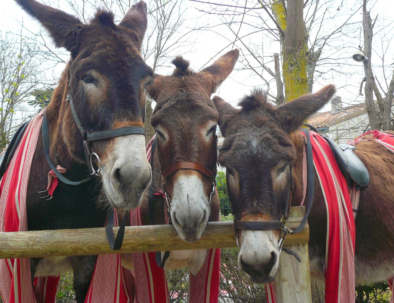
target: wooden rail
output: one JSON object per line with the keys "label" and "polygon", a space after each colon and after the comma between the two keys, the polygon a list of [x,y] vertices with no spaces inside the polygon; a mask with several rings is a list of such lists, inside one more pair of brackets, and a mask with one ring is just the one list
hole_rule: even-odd
{"label": "wooden rail", "polygon": [[[112,251],[108,245],[104,228],[40,231],[18,232],[0,233],[0,259],[17,258],[29,258],[63,256],[106,254],[117,253],[129,253],[176,250],[189,250],[215,248],[236,247],[233,222],[214,222],[209,223],[201,239],[193,243],[185,242],[178,236],[174,228],[168,225],[157,225],[133,227],[126,227],[122,250],[118,251]],[[299,234],[293,235],[288,235],[285,240],[285,245],[306,244],[309,240],[309,229],[307,225]],[[295,206],[288,221],[288,227],[293,228],[297,227],[302,218],[302,213]]]}

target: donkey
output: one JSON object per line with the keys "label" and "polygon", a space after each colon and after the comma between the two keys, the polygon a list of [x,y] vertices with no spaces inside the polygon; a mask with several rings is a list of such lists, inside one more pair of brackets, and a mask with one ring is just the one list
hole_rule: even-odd
{"label": "donkey", "polygon": [[[238,58],[239,50],[233,50],[221,57],[212,65],[197,73],[188,68],[189,62],[185,61],[181,56],[172,61],[176,68],[171,76],[156,76],[152,85],[147,90],[149,94],[157,103],[152,116],[151,123],[157,133],[157,147],[153,154],[151,194],[161,189],[167,194],[169,206],[169,213],[173,225],[181,238],[186,241],[191,242],[198,240],[203,234],[210,215],[218,216],[218,201],[216,193],[212,199],[213,204],[209,203],[213,192],[216,174],[217,150],[217,142],[216,131],[219,115],[210,97],[231,72]],[[182,163],[196,163],[195,167],[190,167]],[[141,207],[146,206],[146,200],[144,200]],[[163,215],[160,220],[165,220]],[[210,208],[215,210],[211,213]],[[165,210],[161,206],[161,211]]]}
{"label": "donkey", "polygon": [[[51,101],[45,111],[49,132],[49,162],[45,157],[41,134],[35,153],[28,186],[27,203],[28,230],[72,229],[100,227],[104,226],[108,208],[123,209],[134,209],[140,204],[141,198],[151,181],[151,169],[145,155],[145,140],[143,128],[145,97],[144,92],[145,86],[153,80],[153,70],[144,63],[140,53],[141,44],[147,27],[147,5],[141,1],[133,6],[117,26],[112,13],[99,10],[89,24],[84,24],[76,18],[61,11],[32,0],[17,0],[18,4],[29,14],[40,22],[49,32],[56,46],[65,48],[71,53],[71,57],[61,77]],[[31,276],[59,275],[68,270],[74,270],[74,286],[77,302],[84,302],[91,278],[97,256],[39,258],[31,259]],[[78,181],[87,177],[92,172],[99,176],[95,179],[90,178],[84,183],[74,186],[60,182],[51,200],[44,198],[42,192],[47,186],[50,161],[68,170],[63,175],[69,180]],[[97,134],[101,136],[97,141],[86,142],[88,135]],[[86,160],[86,147],[89,152]],[[139,129],[135,135],[135,128]]]}
{"label": "donkey", "polygon": [[[302,167],[305,138],[297,130],[308,117],[320,109],[328,102],[335,92],[334,86],[329,85],[314,94],[301,97],[275,108],[267,102],[266,97],[261,91],[255,91],[240,102],[241,109],[236,109],[217,96],[213,100],[220,114],[219,125],[225,139],[219,157],[219,162],[226,167],[229,195],[236,220],[247,221],[256,221],[279,220],[291,186],[289,175],[292,169],[293,189],[290,201],[293,206],[300,205],[303,195]],[[392,277],[394,270],[394,258],[391,252],[394,242],[394,176],[390,170],[394,165],[394,154],[378,143],[371,141],[363,141],[358,144],[355,152],[368,169],[370,176],[370,184],[361,190],[359,206],[355,224],[356,228],[355,266],[356,283],[368,283],[380,281]],[[266,283],[275,280],[279,259],[279,231],[249,231],[239,232],[240,250],[238,260],[240,268],[248,274],[253,282]],[[320,184],[315,173],[313,205],[308,220],[310,231],[309,253],[311,274],[318,278],[324,278],[327,225],[327,213]]]}
{"label": "donkey", "polygon": [[[233,50],[221,57],[210,66],[197,73],[189,69],[189,62],[180,57],[172,61],[176,68],[170,76],[164,76],[156,75],[153,84],[147,88],[148,93],[157,103],[152,116],[151,122],[156,132],[156,147],[151,155],[152,179],[149,194],[144,197],[140,210],[142,224],[168,224],[170,220],[180,237],[185,241],[192,242],[200,239],[206,227],[208,221],[219,221],[219,200],[215,188],[215,183],[217,159],[217,140],[216,131],[219,115],[210,97],[221,83],[226,79],[233,69],[239,54],[239,50]],[[164,270],[188,266],[192,274],[196,276],[203,264],[207,254],[206,250],[200,251],[176,251],[165,261]],[[162,192],[163,196],[154,194]]]}

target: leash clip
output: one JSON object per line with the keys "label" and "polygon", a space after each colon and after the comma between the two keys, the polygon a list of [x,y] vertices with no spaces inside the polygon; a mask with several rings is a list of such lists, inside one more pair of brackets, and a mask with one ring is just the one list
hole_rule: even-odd
{"label": "leash clip", "polygon": [[[90,164],[92,172],[91,175],[94,176],[98,177],[101,176],[101,162],[99,156],[94,152],[92,152],[89,157],[90,159]],[[98,169],[95,169],[93,162],[93,156],[95,157],[98,163]]]}

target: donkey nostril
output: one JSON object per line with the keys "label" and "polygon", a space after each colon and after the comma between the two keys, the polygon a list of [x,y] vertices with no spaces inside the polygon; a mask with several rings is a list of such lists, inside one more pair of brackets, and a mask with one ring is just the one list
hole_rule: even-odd
{"label": "donkey nostril", "polygon": [[122,179],[121,181],[121,177],[120,168],[117,168],[114,172],[114,177],[117,181],[121,183]]}

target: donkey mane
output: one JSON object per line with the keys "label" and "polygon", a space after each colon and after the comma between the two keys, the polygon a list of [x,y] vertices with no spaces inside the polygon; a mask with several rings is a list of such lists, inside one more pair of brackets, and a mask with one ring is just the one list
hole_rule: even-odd
{"label": "donkey mane", "polygon": [[251,94],[247,95],[245,95],[239,103],[238,105],[242,107],[244,111],[251,111],[263,106],[267,108],[273,108],[273,105],[268,102],[267,101],[267,92],[260,89],[256,88],[252,90]]}
{"label": "donkey mane", "polygon": [[173,73],[172,76],[176,77],[191,76],[195,74],[195,72],[190,69],[189,68],[190,62],[182,58],[182,56],[177,56],[171,63],[175,65],[176,67],[176,68]]}
{"label": "donkey mane", "polygon": [[96,13],[94,18],[91,21],[91,23],[95,23],[95,24],[107,26],[114,29],[116,28],[116,26],[114,22],[114,15],[112,12],[101,9],[98,9]]}

